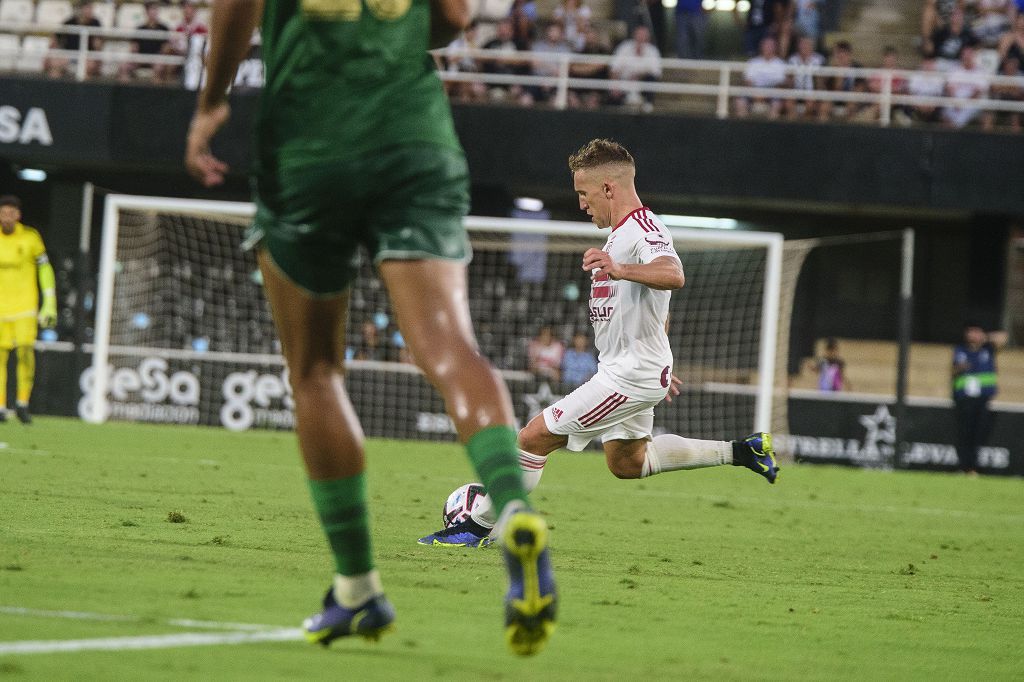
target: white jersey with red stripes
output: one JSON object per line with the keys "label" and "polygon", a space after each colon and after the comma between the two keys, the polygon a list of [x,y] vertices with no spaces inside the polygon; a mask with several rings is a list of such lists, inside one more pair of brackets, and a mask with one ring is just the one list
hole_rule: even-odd
{"label": "white jersey with red stripes", "polygon": [[[594,328],[596,348],[598,352],[598,380],[626,395],[641,400],[654,400],[663,398],[669,386],[673,358],[665,328],[671,295],[670,291],[653,289],[639,283],[623,280],[612,280],[606,275],[593,275],[589,307],[590,319]],[[667,256],[678,260],[671,234],[649,208],[643,207],[632,212],[613,228],[603,249],[618,264],[647,264],[658,258]]]}

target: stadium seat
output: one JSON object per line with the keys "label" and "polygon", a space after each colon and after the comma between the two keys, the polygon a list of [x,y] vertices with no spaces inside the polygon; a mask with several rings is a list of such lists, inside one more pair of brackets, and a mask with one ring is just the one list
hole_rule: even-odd
{"label": "stadium seat", "polygon": [[93,12],[94,16],[100,23],[103,28],[111,28],[114,22],[115,6],[112,2],[93,2]]}
{"label": "stadium seat", "polygon": [[173,30],[181,23],[182,19],[183,13],[180,7],[175,5],[161,5],[158,11],[159,21],[165,24],[169,29]]}
{"label": "stadium seat", "polygon": [[115,26],[118,28],[133,29],[143,23],[146,19],[145,9],[143,4],[137,3],[123,3],[118,8],[116,14]]}
{"label": "stadium seat", "polygon": [[43,71],[44,67],[45,56],[49,49],[51,39],[45,36],[32,35],[28,35],[23,38],[21,49],[22,48],[17,64],[17,70],[24,72],[39,73]]}
{"label": "stadium seat", "polygon": [[31,23],[35,12],[35,7],[32,0],[0,0],[0,22],[23,23]]}
{"label": "stadium seat", "polygon": [[63,23],[73,15],[73,11],[72,6],[69,0],[40,0],[36,10],[36,16],[35,20],[37,24],[46,25],[59,25]]}
{"label": "stadium seat", "polygon": [[0,71],[10,71],[14,69],[17,61],[17,56],[20,49],[20,40],[19,36],[11,34],[0,34]]}
{"label": "stadium seat", "polygon": [[209,7],[199,7],[196,12],[196,16],[197,20],[205,26],[209,27],[210,25],[211,11]]}

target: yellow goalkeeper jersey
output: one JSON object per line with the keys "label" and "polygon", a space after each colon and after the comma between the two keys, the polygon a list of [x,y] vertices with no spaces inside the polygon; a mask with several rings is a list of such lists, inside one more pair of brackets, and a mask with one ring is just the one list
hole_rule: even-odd
{"label": "yellow goalkeeper jersey", "polygon": [[39,303],[39,291],[37,281],[38,265],[48,262],[42,238],[36,229],[24,225],[19,222],[11,234],[0,232],[0,321],[36,315]]}

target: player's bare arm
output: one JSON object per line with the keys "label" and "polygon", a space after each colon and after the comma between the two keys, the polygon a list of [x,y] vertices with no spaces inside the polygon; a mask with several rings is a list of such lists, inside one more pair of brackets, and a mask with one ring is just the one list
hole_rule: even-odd
{"label": "player's bare arm", "polygon": [[212,5],[210,32],[210,49],[206,60],[207,80],[200,92],[196,110],[190,126],[186,143],[185,165],[189,173],[207,187],[221,184],[229,168],[227,164],[214,156],[209,147],[213,137],[229,118],[230,110],[227,100],[227,90],[235,75],[238,65],[248,51],[253,32],[257,26],[263,10],[263,0],[220,0]]}
{"label": "player's bare arm", "polygon": [[599,274],[607,274],[611,280],[626,280],[638,283],[653,289],[664,290],[678,289],[684,286],[685,278],[680,262],[671,256],[663,256],[645,264],[625,264],[615,262],[608,253],[596,248],[590,248],[584,253],[582,270]]}
{"label": "player's bare arm", "polygon": [[431,0],[431,26],[430,45],[431,49],[445,46],[452,42],[459,34],[469,26],[472,16],[468,0]]}

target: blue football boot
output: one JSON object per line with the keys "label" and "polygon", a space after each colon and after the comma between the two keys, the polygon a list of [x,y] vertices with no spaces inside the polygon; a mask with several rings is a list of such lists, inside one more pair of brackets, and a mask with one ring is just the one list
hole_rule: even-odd
{"label": "blue football boot", "polygon": [[308,618],[303,623],[304,634],[308,641],[326,646],[335,639],[348,636],[357,635],[369,640],[377,641],[382,634],[390,630],[395,616],[394,608],[384,595],[376,595],[357,608],[349,609],[338,604],[334,597],[332,588],[326,594],[323,600],[323,611]]}
{"label": "blue football boot", "polygon": [[557,594],[547,546],[548,540],[548,526],[541,516],[531,511],[519,511],[510,516],[502,531],[504,557],[509,574],[509,589],[506,596],[506,642],[513,653],[520,655],[533,655],[541,650],[554,630],[557,607]]}
{"label": "blue football boot", "polygon": [[759,432],[750,435],[741,441],[733,441],[733,464],[737,466],[744,466],[764,477],[769,483],[774,484],[778,475],[780,468],[777,462],[772,444],[771,434],[767,432]]}
{"label": "blue football boot", "polygon": [[491,529],[485,527],[470,519],[454,524],[450,527],[421,538],[417,542],[424,545],[455,547],[480,548],[490,545],[493,541],[490,537]]}

